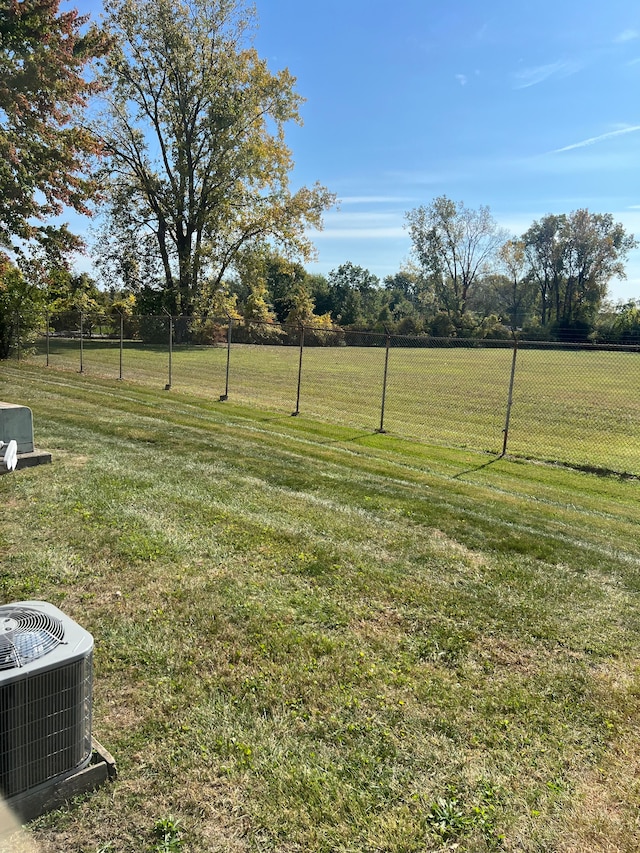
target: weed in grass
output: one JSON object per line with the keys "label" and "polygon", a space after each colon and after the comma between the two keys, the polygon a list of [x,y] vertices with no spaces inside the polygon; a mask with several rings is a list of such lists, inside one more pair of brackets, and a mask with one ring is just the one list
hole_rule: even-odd
{"label": "weed in grass", "polygon": [[414,629],[408,638],[407,644],[414,653],[419,661],[427,661],[435,663],[441,663],[447,666],[455,666],[476,638],[476,632],[471,629],[436,623],[432,627],[430,631]]}
{"label": "weed in grass", "polygon": [[182,836],[183,832],[181,820],[171,816],[157,820],[154,826],[154,834],[157,840],[153,848],[153,853],[175,853],[183,848],[183,840]]}
{"label": "weed in grass", "polygon": [[455,788],[450,787],[445,796],[439,797],[430,804],[426,817],[426,824],[431,831],[443,841],[458,840],[471,826],[472,821],[470,816],[461,805],[460,800]]}
{"label": "weed in grass", "polygon": [[497,821],[500,798],[497,789],[489,783],[482,781],[478,785],[479,790],[469,799],[464,797],[453,784],[446,786],[444,795],[431,802],[425,817],[425,822],[429,830],[443,842],[456,842],[466,837],[475,835],[481,837],[483,850],[502,850],[505,837],[497,828]]}

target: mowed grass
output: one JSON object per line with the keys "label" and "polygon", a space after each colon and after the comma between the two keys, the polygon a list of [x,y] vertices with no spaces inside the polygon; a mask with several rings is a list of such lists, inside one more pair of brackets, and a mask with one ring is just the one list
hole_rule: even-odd
{"label": "mowed grass", "polygon": [[[512,361],[510,348],[392,348],[389,354],[384,416],[382,410],[385,352],[383,347],[306,347],[303,354],[299,409],[306,416],[359,429],[383,429],[394,435],[498,454],[503,449]],[[640,419],[640,354],[634,352],[523,348],[518,351],[507,450],[511,455],[640,475],[640,445],[635,435]],[[229,362],[229,399],[233,402],[290,415],[297,407],[300,352],[297,347],[232,345]],[[227,387],[227,347],[176,347],[171,360],[172,389],[217,400]],[[128,343],[122,353],[123,379],[155,389],[163,389],[169,378],[169,347]],[[101,340],[84,342],[83,370],[88,376],[118,378],[120,369],[119,342]],[[50,340],[50,368],[78,371],[80,363],[79,341]],[[42,364],[45,357],[41,351],[34,362]]]}
{"label": "mowed grass", "polygon": [[53,453],[53,464],[0,477],[1,601],[50,600],[92,632],[95,639],[94,734],[117,758],[117,782],[30,825],[42,851],[151,851],[161,849],[154,828],[158,820],[180,821],[174,849],[193,851],[317,851],[415,853],[426,851],[635,851],[640,849],[638,761],[640,750],[640,508],[638,482],[449,448],[187,394],[24,365],[2,365],[0,399],[32,406],[37,445]]}

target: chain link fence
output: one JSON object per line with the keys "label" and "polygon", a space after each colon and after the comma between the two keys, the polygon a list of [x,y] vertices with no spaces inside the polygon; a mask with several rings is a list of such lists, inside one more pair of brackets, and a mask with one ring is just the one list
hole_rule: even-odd
{"label": "chain link fence", "polygon": [[199,319],[168,316],[101,317],[65,314],[64,327],[46,317],[35,340],[20,344],[20,357],[51,367],[177,390],[270,411],[281,416],[302,415],[371,433],[375,431],[432,443],[573,465],[590,469],[640,476],[640,443],[636,432],[640,419],[640,358],[638,348],[514,341],[483,341],[351,331],[322,327],[249,322],[230,318]]}

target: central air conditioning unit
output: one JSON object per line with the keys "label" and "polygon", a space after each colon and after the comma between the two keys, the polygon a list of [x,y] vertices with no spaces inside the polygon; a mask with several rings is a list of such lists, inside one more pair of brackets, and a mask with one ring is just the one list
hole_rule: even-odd
{"label": "central air conditioning unit", "polygon": [[41,601],[26,601],[0,606],[0,791],[10,806],[19,807],[22,798],[48,788],[88,765],[92,755],[92,681],[93,637],[54,606]]}

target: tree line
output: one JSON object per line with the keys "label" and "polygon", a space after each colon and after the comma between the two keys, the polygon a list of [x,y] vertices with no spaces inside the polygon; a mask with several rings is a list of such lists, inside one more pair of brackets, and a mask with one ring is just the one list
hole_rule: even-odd
{"label": "tree line", "polygon": [[[322,213],[335,203],[335,196],[320,184],[291,190],[292,155],[284,136],[289,123],[300,123],[301,99],[289,70],[272,72],[253,46],[254,12],[241,0],[106,0],[101,26],[74,11],[60,11],[59,0],[0,0],[0,357],[8,355],[46,307],[61,329],[78,310],[88,318],[111,313],[126,317],[133,332],[145,331],[139,318],[165,314],[186,316],[201,335],[214,334],[216,317],[242,318],[255,335],[277,340],[279,324],[302,324],[323,329],[367,329],[445,337],[507,337],[515,332],[545,339],[631,338],[635,335],[636,303],[612,308],[605,300],[610,279],[624,275],[624,262],[636,242],[612,216],[583,210],[543,217],[517,238],[500,230],[487,207],[472,209],[443,195],[405,214],[412,247],[411,262],[381,281],[365,268],[346,262],[325,276],[309,274],[304,266],[315,256],[308,230],[322,227]],[[97,216],[90,250],[99,282],[73,272],[72,255],[85,246],[58,218],[66,208]]]}

